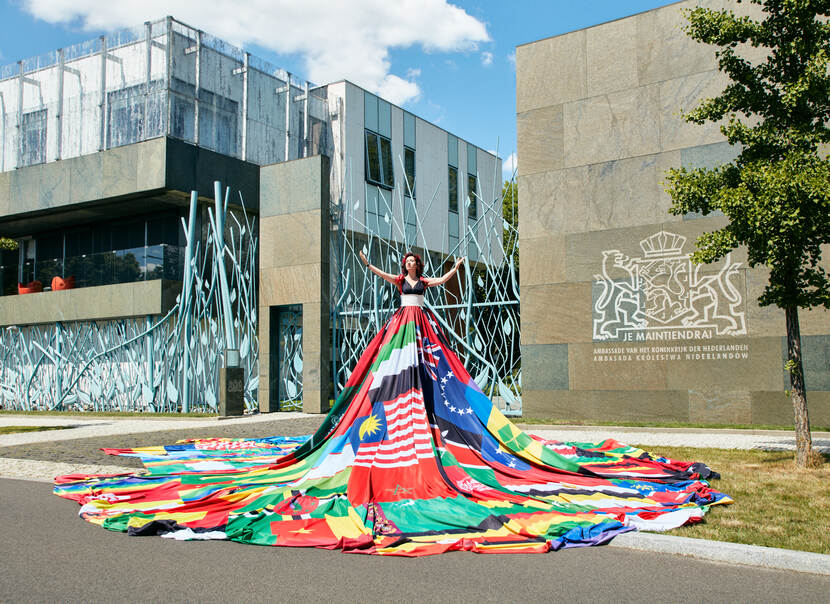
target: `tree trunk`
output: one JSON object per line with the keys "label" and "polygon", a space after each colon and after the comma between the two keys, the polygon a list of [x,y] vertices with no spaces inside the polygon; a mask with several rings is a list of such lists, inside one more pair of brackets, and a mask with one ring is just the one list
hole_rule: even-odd
{"label": "tree trunk", "polygon": [[791,396],[793,405],[796,442],[796,465],[803,468],[807,467],[812,456],[812,445],[802,363],[800,331],[797,306],[785,308],[787,336],[788,362],[787,366],[790,375],[791,389]]}

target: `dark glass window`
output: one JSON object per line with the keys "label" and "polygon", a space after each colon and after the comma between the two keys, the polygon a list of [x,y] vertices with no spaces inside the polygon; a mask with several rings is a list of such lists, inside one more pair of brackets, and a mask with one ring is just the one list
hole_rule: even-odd
{"label": "dark glass window", "polygon": [[378,135],[366,130],[366,178],[371,182],[380,182],[381,176],[378,140]]}
{"label": "dark glass window", "polygon": [[477,177],[472,174],[468,174],[468,198],[469,202],[468,209],[468,217],[474,221],[477,217],[477,203],[478,199],[477,194]]}
{"label": "dark glass window", "polygon": [[448,166],[449,199],[448,197],[449,207],[449,211],[457,213],[458,211],[458,169],[452,166]]}
{"label": "dark glass window", "polygon": [[71,230],[66,233],[66,257],[79,256],[92,253],[93,238],[92,229],[88,228],[75,229]]}
{"label": "dark glass window", "polygon": [[407,181],[408,189],[404,193],[414,198],[416,196],[415,179],[415,150],[410,148],[406,147],[404,149],[404,160],[405,174]]}
{"label": "dark glass window", "polygon": [[394,177],[391,147],[391,140],[371,131],[366,130],[366,178],[368,181],[390,189],[394,186]]}
{"label": "dark glass window", "polygon": [[178,216],[174,214],[151,219],[147,223],[147,245],[150,246],[162,244],[175,245],[179,245],[179,234],[181,227]]}
{"label": "dark glass window", "polygon": [[120,222],[112,225],[112,250],[123,250],[145,246],[145,226],[144,219],[140,221]]}
{"label": "dark glass window", "polygon": [[26,166],[44,163],[46,154],[46,141],[47,109],[36,111],[23,114],[20,126],[20,157],[19,166]]}
{"label": "dark glass window", "polygon": [[37,252],[38,260],[59,258],[63,256],[63,235],[60,233],[51,233],[37,236]]}

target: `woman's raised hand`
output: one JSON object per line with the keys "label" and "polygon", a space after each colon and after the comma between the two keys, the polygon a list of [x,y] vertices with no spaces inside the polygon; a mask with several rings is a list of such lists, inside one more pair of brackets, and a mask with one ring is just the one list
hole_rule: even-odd
{"label": "woman's raised hand", "polygon": [[364,251],[360,251],[359,254],[359,256],[362,262],[367,266],[369,265],[369,263],[366,257],[363,252]]}
{"label": "woman's raised hand", "polygon": [[458,268],[461,264],[465,262],[466,258],[465,257],[461,257],[457,259],[455,264],[455,268]]}

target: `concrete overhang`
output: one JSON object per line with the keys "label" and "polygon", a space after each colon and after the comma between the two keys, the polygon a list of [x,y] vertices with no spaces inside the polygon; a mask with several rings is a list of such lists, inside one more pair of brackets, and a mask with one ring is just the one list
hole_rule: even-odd
{"label": "concrete overhang", "polygon": [[181,281],[157,280],[118,284],[0,297],[0,326],[18,326],[60,322],[103,320],[165,314],[174,306],[181,289]]}
{"label": "concrete overhang", "polygon": [[0,173],[0,236],[15,237],[79,224],[184,206],[188,205],[190,190],[196,190],[202,198],[213,199],[213,181],[218,180],[233,191],[229,201],[237,205],[241,191],[247,210],[259,211],[259,166],[168,137],[161,137],[76,158],[51,162]]}

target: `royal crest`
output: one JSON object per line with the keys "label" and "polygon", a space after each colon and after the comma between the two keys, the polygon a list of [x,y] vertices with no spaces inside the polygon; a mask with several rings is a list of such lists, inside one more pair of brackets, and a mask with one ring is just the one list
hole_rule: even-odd
{"label": "royal crest", "polygon": [[719,271],[714,274],[702,274],[707,268],[692,263],[688,253],[684,253],[686,237],[661,230],[640,242],[643,257],[629,257],[619,250],[603,251],[602,274],[594,277],[593,341],[624,340],[648,340],[650,332],[670,330],[680,332],[703,332],[709,337],[747,335],[745,314],[742,310],[743,296],[736,284],[741,264],[731,262],[731,254],[727,254]]}

